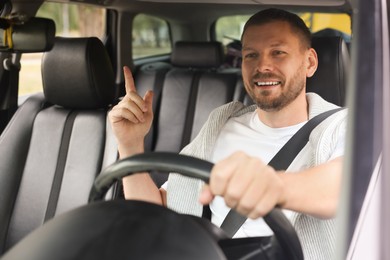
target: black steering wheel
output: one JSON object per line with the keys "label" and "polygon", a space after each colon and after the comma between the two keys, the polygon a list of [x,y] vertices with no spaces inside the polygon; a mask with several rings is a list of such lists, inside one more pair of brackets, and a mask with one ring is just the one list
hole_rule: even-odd
{"label": "black steering wheel", "polygon": [[[107,191],[116,181],[134,173],[154,170],[180,173],[186,176],[201,179],[207,183],[213,164],[196,158],[170,153],[146,153],[120,160],[103,170],[96,180],[90,193],[89,204],[75,209],[55,217],[27,236],[3,255],[2,260],[20,259],[43,260],[55,259],[59,260],[72,259],[192,259],[227,259],[220,246],[225,238],[223,232],[206,220],[186,215],[179,214],[164,207],[141,201],[128,201],[124,200],[102,201]],[[299,260],[304,259],[300,243],[294,229],[280,209],[274,208],[264,219],[274,233],[268,248],[262,247],[260,251],[267,251],[265,259],[288,259]],[[269,250],[269,246],[275,249]]]}
{"label": "black steering wheel", "polygon": [[[208,183],[210,174],[213,164],[207,161],[192,157],[175,153],[161,152],[139,154],[122,160],[120,160],[104,170],[100,176],[96,180],[90,194],[89,202],[102,200],[109,189],[117,180],[121,180],[123,177],[131,175],[134,173],[156,170],[154,171],[176,172],[188,177],[196,178]],[[279,208],[275,208],[265,216],[264,220],[274,233],[275,238],[284,252],[288,259],[295,260],[303,260],[303,253],[299,239],[291,223],[282,212]]]}

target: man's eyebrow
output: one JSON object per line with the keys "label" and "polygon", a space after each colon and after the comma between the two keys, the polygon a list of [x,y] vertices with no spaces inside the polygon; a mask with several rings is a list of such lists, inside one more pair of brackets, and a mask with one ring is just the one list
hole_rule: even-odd
{"label": "man's eyebrow", "polygon": [[242,51],[254,51],[255,49],[250,47],[244,46],[242,46]]}
{"label": "man's eyebrow", "polygon": [[[287,46],[287,43],[285,42],[276,42],[269,45],[270,48],[278,47],[282,47]],[[245,46],[242,46],[242,51],[253,51],[256,49],[248,46],[243,45]]]}
{"label": "man's eyebrow", "polygon": [[270,45],[272,47],[282,47],[286,45],[286,43],[284,42],[277,42]]}

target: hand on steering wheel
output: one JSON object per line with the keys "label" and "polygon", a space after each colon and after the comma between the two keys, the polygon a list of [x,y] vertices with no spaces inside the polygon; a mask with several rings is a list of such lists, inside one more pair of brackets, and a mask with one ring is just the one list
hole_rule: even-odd
{"label": "hand on steering wheel", "polygon": [[[154,170],[157,171],[174,172],[182,174],[185,176],[199,179],[208,184],[210,173],[213,167],[212,163],[192,157],[171,153],[158,152],[160,153],[148,153],[140,154],[120,160],[105,169],[97,178],[90,194],[89,200],[90,202],[102,200],[110,187],[118,180],[120,180],[124,177],[138,172],[142,172]],[[303,252],[297,235],[292,225],[279,208],[273,208],[263,219],[272,230],[281,247],[289,257],[289,259],[303,259]]]}

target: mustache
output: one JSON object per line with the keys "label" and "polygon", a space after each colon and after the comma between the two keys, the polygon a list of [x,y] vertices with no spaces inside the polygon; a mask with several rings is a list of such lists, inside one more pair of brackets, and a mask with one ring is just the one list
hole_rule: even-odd
{"label": "mustache", "polygon": [[259,72],[255,74],[253,78],[255,80],[259,80],[272,78],[282,80],[280,81],[284,80],[280,76],[273,73],[263,73]]}

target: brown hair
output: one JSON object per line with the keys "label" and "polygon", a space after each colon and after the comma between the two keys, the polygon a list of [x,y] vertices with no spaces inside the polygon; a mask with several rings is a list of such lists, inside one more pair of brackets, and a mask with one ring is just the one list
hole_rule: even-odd
{"label": "brown hair", "polygon": [[310,31],[302,19],[297,15],[293,13],[288,12],[282,9],[270,8],[271,9],[266,9],[258,12],[249,18],[245,25],[243,30],[242,37],[248,27],[257,25],[261,25],[275,21],[281,21],[288,22],[290,25],[292,30],[300,35],[305,47],[310,48],[311,46],[311,33]]}

